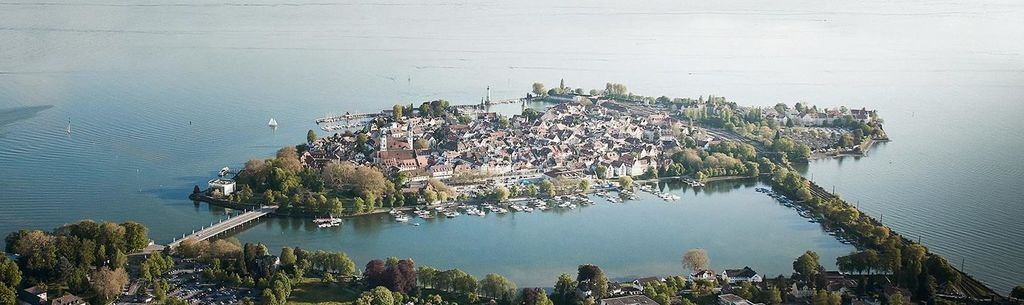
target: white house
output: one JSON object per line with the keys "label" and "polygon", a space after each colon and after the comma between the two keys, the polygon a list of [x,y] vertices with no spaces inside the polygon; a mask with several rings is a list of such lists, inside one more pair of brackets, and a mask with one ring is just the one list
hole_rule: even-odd
{"label": "white house", "polygon": [[702,270],[697,272],[693,273],[688,276],[688,280],[715,280],[717,276],[713,270]]}
{"label": "white house", "polygon": [[743,269],[727,269],[722,273],[721,277],[725,280],[732,284],[742,282],[747,282],[758,283],[763,281],[763,277],[755,271],[746,265]]}
{"label": "white house", "polygon": [[218,179],[209,180],[208,184],[210,189],[218,190],[225,196],[232,194],[235,190],[236,183],[233,179],[216,178]]}

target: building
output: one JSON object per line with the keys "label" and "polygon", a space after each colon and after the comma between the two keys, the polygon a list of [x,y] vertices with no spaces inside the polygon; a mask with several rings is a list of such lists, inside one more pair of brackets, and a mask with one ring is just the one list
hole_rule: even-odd
{"label": "building", "polygon": [[47,293],[45,289],[40,286],[33,286],[19,291],[18,296],[18,305],[38,305],[47,304]]}
{"label": "building", "polygon": [[895,295],[900,294],[905,303],[910,301],[913,296],[909,289],[895,286],[887,284],[883,288],[883,295],[886,300],[891,300]]}
{"label": "building", "polygon": [[51,301],[50,305],[89,305],[83,299],[77,296],[70,294],[66,294],[63,296],[55,299]]}
{"label": "building", "polygon": [[725,280],[732,284],[742,282],[748,282],[757,283],[762,282],[763,278],[761,275],[746,265],[743,269],[727,269],[722,273],[721,277]]}
{"label": "building", "polygon": [[724,294],[718,296],[718,305],[757,305],[761,303],[756,304],[749,301],[743,298],[733,294]]}
{"label": "building", "polygon": [[646,296],[641,294],[642,295],[633,295],[620,297],[610,298],[605,298],[600,300],[600,305],[658,305],[655,301]]}
{"label": "building", "polygon": [[218,179],[209,180],[208,184],[210,189],[215,190],[219,190],[222,194],[226,196],[232,194],[235,190],[236,183],[233,179],[216,178]]}
{"label": "building", "polygon": [[695,280],[715,280],[717,276],[713,270],[702,270],[697,272],[693,273],[688,276],[688,280],[692,281]]}

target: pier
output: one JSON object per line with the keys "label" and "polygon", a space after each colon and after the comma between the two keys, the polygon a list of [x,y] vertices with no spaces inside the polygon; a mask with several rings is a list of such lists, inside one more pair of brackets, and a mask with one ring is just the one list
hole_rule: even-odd
{"label": "pier", "polygon": [[182,234],[182,238],[177,238],[167,245],[172,249],[178,246],[182,241],[186,240],[201,241],[206,240],[243,225],[250,222],[255,221],[275,211],[277,206],[261,206],[260,208],[247,211],[243,213],[202,228],[189,234]]}
{"label": "pier", "polygon": [[329,123],[341,121],[357,120],[366,119],[371,119],[383,114],[380,112],[376,113],[348,113],[341,115],[329,116],[318,118],[315,121],[316,124]]}

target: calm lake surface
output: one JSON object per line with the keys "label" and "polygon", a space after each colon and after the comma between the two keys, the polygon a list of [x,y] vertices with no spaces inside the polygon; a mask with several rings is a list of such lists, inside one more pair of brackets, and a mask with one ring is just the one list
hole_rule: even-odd
{"label": "calm lake surface", "polygon": [[[1019,155],[1024,137],[1019,123],[1024,107],[1024,4],[1013,1],[953,2],[886,2],[829,3],[806,1],[760,3],[663,1],[630,4],[463,2],[307,2],[101,1],[0,2],[0,233],[28,227],[47,229],[83,218],[114,221],[137,220],[152,228],[151,236],[160,242],[223,217],[224,211],[190,203],[184,196],[223,166],[239,167],[248,159],[269,157],[278,147],[302,141],[314,118],[330,113],[373,111],[393,105],[442,98],[458,103],[478,103],[489,85],[494,97],[519,97],[537,80],[554,87],[562,77],[570,87],[602,88],[607,81],[624,83],[639,94],[676,96],[723,95],[745,106],[803,101],[825,107],[845,105],[879,109],[894,142],[878,145],[867,158],[814,161],[805,173],[906,235],[922,242],[1003,293],[1024,281],[1024,163]],[[581,263],[598,263],[614,277],[680,272],[679,256],[686,248],[708,247],[715,268],[751,266],[767,274],[789,273],[791,260],[808,248],[820,252],[827,266],[849,249],[784,207],[753,191],[754,182],[726,182],[706,192],[675,190],[686,197],[670,204],[651,197],[623,205],[605,204],[564,213],[542,213],[435,220],[413,228],[370,218],[350,221],[335,232],[316,229],[299,220],[273,219],[238,235],[244,241],[348,251],[360,265],[373,256],[413,257],[421,263],[508,275],[522,286],[552,284],[556,276]],[[281,124],[275,132],[265,126],[271,116]],[[73,132],[65,133],[70,118]]]}

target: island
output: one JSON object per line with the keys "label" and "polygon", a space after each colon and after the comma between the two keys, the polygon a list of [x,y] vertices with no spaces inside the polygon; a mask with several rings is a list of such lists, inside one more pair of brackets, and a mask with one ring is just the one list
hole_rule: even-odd
{"label": "island", "polygon": [[[328,216],[379,213],[396,209],[456,203],[492,203],[486,207],[495,213],[511,207],[518,209],[545,207],[549,204],[583,204],[586,200],[560,197],[621,187],[624,180],[681,179],[695,185],[717,180],[756,177],[774,172],[779,166],[828,156],[864,155],[874,141],[888,141],[876,111],[863,109],[820,109],[816,106],[778,104],[773,107],[744,107],[717,96],[690,98],[646,97],[628,94],[622,84],[609,84],[604,91],[592,90],[589,95],[563,85],[545,92],[542,84],[535,84],[533,92],[520,99],[492,101],[489,95],[476,105],[453,105],[442,99],[418,105],[400,105],[375,113],[347,114],[316,119],[322,130],[335,132],[321,137],[311,129],[304,144],[280,149],[274,159],[250,160],[234,179],[212,179],[204,192],[197,185],[194,199],[219,203],[229,207],[275,205],[278,214]],[[509,115],[491,111],[490,107],[501,104],[521,104],[521,112]],[[524,201],[537,198],[560,200],[550,201]]]}

